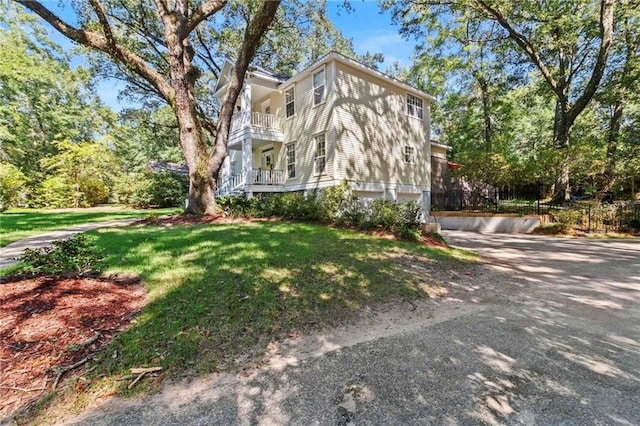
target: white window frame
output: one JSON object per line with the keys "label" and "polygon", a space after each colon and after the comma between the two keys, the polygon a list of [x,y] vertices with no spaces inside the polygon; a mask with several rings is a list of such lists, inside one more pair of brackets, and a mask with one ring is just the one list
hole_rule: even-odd
{"label": "white window frame", "polygon": [[[314,175],[321,175],[326,173],[327,165],[326,133],[316,134],[313,138],[314,142]],[[322,168],[320,171],[318,166],[319,162],[319,159],[322,159]],[[322,144],[322,150],[319,149],[320,141]],[[322,151],[322,155],[318,154]],[[323,140],[319,140],[320,137]]]}
{"label": "white window frame", "polygon": [[[313,105],[316,106],[321,104],[325,102],[327,95],[326,72],[326,67],[322,67],[322,68],[312,74],[312,83]],[[316,81],[315,76],[322,73],[322,84],[317,86],[316,85]],[[317,97],[316,91],[320,89],[322,90],[319,100]]]}
{"label": "white window frame", "polygon": [[416,160],[416,151],[415,147],[414,147],[406,145],[405,144],[403,153],[404,161],[407,164],[415,164]]}
{"label": "white window frame", "polygon": [[[292,179],[296,178],[296,153],[295,142],[293,142],[285,145],[286,165],[287,179]],[[290,153],[294,154],[293,155],[293,160],[291,163]],[[292,176],[291,171],[294,171]],[[291,147],[291,152],[289,151]],[[292,166],[292,169],[289,167]]]}
{"label": "white window frame", "polygon": [[[284,93],[284,110],[285,118],[290,118],[294,116],[295,116],[296,111],[295,110],[295,85],[293,85],[285,90]],[[292,109],[293,111],[291,115],[288,115],[288,111],[287,106],[291,103],[293,107]],[[287,101],[287,93],[290,92],[290,90],[292,94],[292,98],[290,102]]]}
{"label": "white window frame", "polygon": [[419,97],[407,92],[406,95],[406,112],[408,116],[416,118],[423,120],[424,118],[424,100],[420,97]]}

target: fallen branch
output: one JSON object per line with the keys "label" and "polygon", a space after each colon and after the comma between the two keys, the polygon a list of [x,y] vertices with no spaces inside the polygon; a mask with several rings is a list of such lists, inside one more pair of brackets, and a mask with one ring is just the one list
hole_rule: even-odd
{"label": "fallen branch", "polygon": [[130,389],[138,383],[142,378],[145,374],[160,371],[162,370],[162,367],[151,367],[149,368],[131,368],[130,370],[132,374],[138,374],[138,375],[133,381],[133,382],[128,385],[128,389]]}
{"label": "fallen branch", "polygon": [[90,338],[83,342],[79,345],[79,348],[83,348],[93,343],[99,338],[101,334],[98,332],[94,332],[94,335]]}
{"label": "fallen branch", "polygon": [[40,388],[36,388],[28,389],[18,387],[8,386],[0,386],[0,388],[4,389],[21,391],[24,392],[29,392],[44,391],[45,389],[44,387]]}
{"label": "fallen branch", "polygon": [[91,357],[86,357],[72,365],[64,367],[54,367],[53,369],[56,373],[56,377],[54,381],[52,386],[52,390],[55,390],[62,376],[66,373],[74,369],[79,367],[89,361]]}

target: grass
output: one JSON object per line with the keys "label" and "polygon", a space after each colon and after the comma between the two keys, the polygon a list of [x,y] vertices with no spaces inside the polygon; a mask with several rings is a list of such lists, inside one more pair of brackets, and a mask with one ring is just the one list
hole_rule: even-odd
{"label": "grass", "polygon": [[259,222],[246,224],[167,227],[142,226],[123,229],[106,229],[96,232],[98,246],[107,254],[108,273],[133,274],[141,277],[149,290],[149,304],[130,329],[119,335],[109,353],[118,352],[117,360],[106,355],[98,374],[120,374],[132,367],[158,365],[171,377],[237,367],[261,354],[269,342],[292,331],[332,324],[352,317],[363,305],[396,299],[412,299],[426,296],[430,280],[428,276],[407,271],[405,260],[425,265],[441,262],[462,262],[471,258],[468,253],[457,250],[432,249],[412,243],[384,239],[364,234],[309,224],[273,222]]}
{"label": "grass", "polygon": [[85,211],[64,211],[56,210],[52,211],[37,209],[12,209],[0,214],[0,248],[12,242],[45,232],[85,223],[142,217],[149,215],[159,215],[177,213],[178,209],[137,210],[131,209],[96,211],[89,210]]}
{"label": "grass", "polygon": [[[434,284],[430,271],[441,269],[459,268],[476,261],[473,254],[461,250],[432,248],[413,243],[386,239],[366,234],[309,224],[276,222],[245,223],[164,227],[153,225],[142,225],[93,231],[98,248],[106,254],[106,274],[138,275],[148,289],[148,303],[129,328],[118,335],[109,347],[99,353],[90,373],[92,387],[78,396],[70,385],[62,398],[63,412],[78,411],[95,398],[108,394],[124,395],[157,389],[165,377],[176,379],[217,371],[232,371],[252,365],[261,358],[269,344],[296,331],[308,331],[342,323],[355,317],[362,308],[380,303],[425,298]],[[147,379],[129,391],[127,377],[130,367],[162,366],[161,379]]]}

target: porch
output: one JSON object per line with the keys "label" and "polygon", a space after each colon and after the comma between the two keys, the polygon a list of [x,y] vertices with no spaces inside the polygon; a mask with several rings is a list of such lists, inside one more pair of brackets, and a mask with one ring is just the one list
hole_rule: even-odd
{"label": "porch", "polygon": [[[285,171],[273,169],[266,170],[261,168],[253,169],[248,173],[236,173],[225,179],[218,185],[217,196],[234,195],[243,195],[247,193],[260,192],[284,192],[285,188]],[[247,176],[250,178],[247,183]]]}

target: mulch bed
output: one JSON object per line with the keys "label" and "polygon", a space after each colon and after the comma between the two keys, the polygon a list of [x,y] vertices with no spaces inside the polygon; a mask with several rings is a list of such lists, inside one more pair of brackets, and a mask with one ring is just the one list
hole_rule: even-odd
{"label": "mulch bed", "polygon": [[134,316],[144,305],[146,292],[143,285],[136,278],[120,279],[53,277],[42,276],[24,279],[19,277],[6,278],[0,284],[0,420],[52,389],[55,379],[63,381],[82,372],[82,368],[75,368],[62,374],[63,368],[81,363],[110,342],[118,332],[126,328]]}

